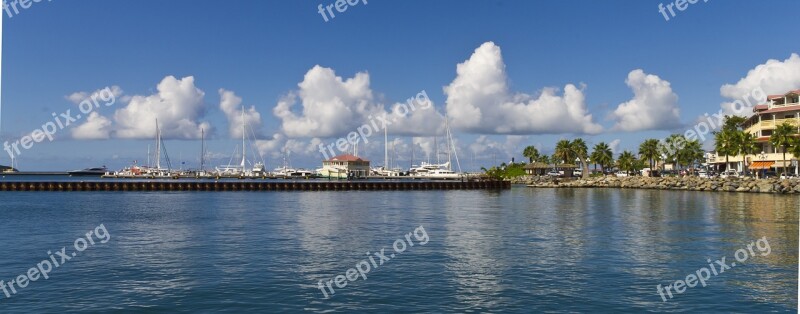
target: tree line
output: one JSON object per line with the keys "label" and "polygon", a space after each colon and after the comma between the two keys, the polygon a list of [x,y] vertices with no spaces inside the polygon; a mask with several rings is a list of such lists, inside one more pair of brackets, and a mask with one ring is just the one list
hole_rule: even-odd
{"label": "tree line", "polygon": [[[621,152],[615,159],[611,148],[606,142],[595,144],[590,154],[586,142],[581,138],[570,140],[561,140],[556,143],[555,152],[551,155],[543,154],[534,146],[526,146],[523,151],[523,156],[529,159],[530,163],[539,162],[552,165],[569,164],[577,160],[582,164],[582,176],[586,179],[589,175],[589,163],[594,164],[596,170],[598,165],[604,173],[608,169],[616,168],[629,173],[646,168],[654,169],[658,163],[662,161],[673,165],[674,169],[680,169],[692,166],[705,160],[705,153],[700,142],[696,139],[690,139],[681,134],[672,134],[663,140],[653,139],[647,139],[640,144],[638,154],[628,150]],[[745,118],[736,116],[726,116],[721,130],[714,133],[716,154],[726,157],[726,164],[730,156],[744,156],[761,153],[755,135],[745,132],[740,126],[745,122]],[[796,127],[787,123],[777,126],[768,140],[773,146],[783,148],[784,172],[787,151],[796,157],[800,158],[800,140]]]}

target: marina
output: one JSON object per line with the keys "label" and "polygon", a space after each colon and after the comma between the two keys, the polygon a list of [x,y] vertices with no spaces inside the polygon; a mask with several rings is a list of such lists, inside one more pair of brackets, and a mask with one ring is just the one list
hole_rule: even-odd
{"label": "marina", "polygon": [[[0,314],[68,313],[800,313],[800,52],[792,13],[800,9],[800,0],[716,1],[689,6],[687,0],[645,1],[391,1],[327,0],[317,6],[299,1],[54,1],[29,7],[31,0],[1,0],[8,3],[0,17],[0,48],[7,48],[0,112],[0,195]],[[744,23],[732,17],[743,14],[768,17],[768,23]],[[762,44],[744,47],[743,37]]]}

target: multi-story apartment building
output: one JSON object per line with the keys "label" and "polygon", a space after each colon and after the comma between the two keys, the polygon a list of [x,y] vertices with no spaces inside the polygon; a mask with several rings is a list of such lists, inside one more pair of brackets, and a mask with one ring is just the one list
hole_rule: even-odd
{"label": "multi-story apartment building", "polygon": [[[753,110],[754,114],[741,125],[745,132],[755,135],[760,149],[755,155],[749,155],[744,158],[740,156],[728,156],[729,165],[725,165],[726,156],[717,155],[710,161],[721,169],[735,169],[742,172],[744,166],[752,170],[761,170],[782,168],[784,164],[783,157],[783,148],[773,146],[769,141],[771,135],[776,126],[787,123],[796,127],[800,133],[800,90],[795,90],[782,95],[769,95],[766,103],[755,106]],[[787,152],[785,164],[793,174],[798,172],[797,161],[791,154]]]}

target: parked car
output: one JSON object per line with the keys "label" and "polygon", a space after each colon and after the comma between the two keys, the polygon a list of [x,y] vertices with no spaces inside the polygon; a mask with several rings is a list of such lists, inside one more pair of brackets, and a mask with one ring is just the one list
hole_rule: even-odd
{"label": "parked car", "polygon": [[709,173],[705,171],[701,171],[699,172],[698,173],[698,177],[703,178],[710,178]]}
{"label": "parked car", "polygon": [[582,170],[577,170],[573,171],[573,176],[579,177],[582,176]]}
{"label": "parked car", "polygon": [[777,173],[774,171],[766,171],[765,173],[764,171],[762,178],[774,178],[778,177]]}
{"label": "parked car", "polygon": [[628,173],[624,171],[619,171],[614,174],[618,177],[627,177],[628,175]]}
{"label": "parked car", "polygon": [[562,175],[562,174],[556,171],[551,171],[547,173],[547,176],[556,177],[561,177]]}
{"label": "parked car", "polygon": [[733,177],[732,178],[740,177],[737,171],[733,170],[726,170],[720,174],[720,177],[724,179],[725,178]]}
{"label": "parked car", "polygon": [[780,175],[780,179],[796,179],[798,178],[797,175],[796,175],[792,173],[784,173]]}

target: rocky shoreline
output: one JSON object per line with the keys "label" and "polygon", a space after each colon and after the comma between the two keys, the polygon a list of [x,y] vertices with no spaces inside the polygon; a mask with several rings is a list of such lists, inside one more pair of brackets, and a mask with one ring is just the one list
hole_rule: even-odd
{"label": "rocky shoreline", "polygon": [[556,178],[541,176],[529,177],[513,180],[513,184],[523,184],[535,188],[618,188],[641,189],[676,190],[734,192],[788,194],[800,194],[800,180],[761,179],[747,178],[724,178],[676,177],[618,177],[610,176],[590,178],[586,180],[578,178],[574,179]]}

